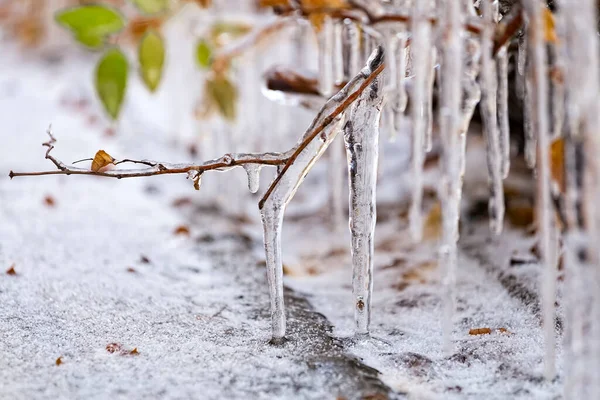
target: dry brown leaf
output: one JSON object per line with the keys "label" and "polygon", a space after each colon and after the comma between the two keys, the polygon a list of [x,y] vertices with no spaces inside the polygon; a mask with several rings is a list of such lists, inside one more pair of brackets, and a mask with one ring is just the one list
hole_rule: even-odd
{"label": "dry brown leaf", "polygon": [[188,226],[184,225],[179,225],[174,231],[174,235],[181,235],[190,236],[190,230]]}
{"label": "dry brown leaf", "polygon": [[149,258],[147,256],[143,255],[141,255],[140,258],[140,262],[145,264],[149,264],[151,262]]}
{"label": "dry brown leaf", "polygon": [[128,267],[127,270],[127,272],[134,273],[138,272],[132,267]]}
{"label": "dry brown leaf", "polygon": [[55,362],[55,365],[58,366],[62,364],[63,363],[62,358],[62,356],[61,356],[57,358]]}
{"label": "dry brown leaf", "polygon": [[552,13],[548,8],[544,8],[543,11],[544,35],[544,38],[547,42],[554,43],[558,42],[558,39],[555,28],[555,22],[554,17]]}
{"label": "dry brown leaf", "polygon": [[557,184],[559,188],[561,193],[564,193],[565,189],[564,164],[565,160],[564,159],[565,154],[564,143],[564,138],[558,138],[552,142],[550,148],[550,160],[551,174],[552,178]]}
{"label": "dry brown leaf", "polygon": [[103,150],[99,150],[95,155],[92,161],[91,168],[92,172],[97,172],[101,169],[106,166],[114,163],[115,159]]}
{"label": "dry brown leaf", "polygon": [[430,209],[424,222],[423,231],[423,240],[429,240],[436,239],[440,237],[442,232],[442,211],[440,202],[436,202]]}
{"label": "dry brown leaf", "polygon": [[491,329],[489,328],[476,328],[474,329],[470,329],[469,331],[469,335],[478,335],[487,334],[491,334]]}
{"label": "dry brown leaf", "polygon": [[505,328],[503,327],[497,329],[498,333],[507,334],[513,334]]}
{"label": "dry brown leaf", "polygon": [[7,275],[9,275],[13,276],[18,275],[17,274],[14,267],[15,267],[15,264],[13,264],[6,272]]}
{"label": "dry brown leaf", "polygon": [[137,347],[133,349],[134,350],[129,351],[129,355],[138,355],[140,354],[137,349]]}
{"label": "dry brown leaf", "polygon": [[276,7],[284,7],[289,5],[289,1],[287,0],[258,0],[257,5],[259,8]]}
{"label": "dry brown leaf", "polygon": [[506,210],[506,216],[508,220],[513,226],[518,227],[527,227],[531,225],[534,221],[534,207],[527,205],[511,205],[510,202]]}
{"label": "dry brown leaf", "polygon": [[121,352],[123,349],[122,345],[118,343],[110,343],[106,345],[106,350],[107,352],[112,353]]}
{"label": "dry brown leaf", "polygon": [[49,195],[47,195],[46,197],[45,195],[44,201],[45,205],[46,205],[49,207],[54,207],[56,203],[53,197]]}
{"label": "dry brown leaf", "polygon": [[164,21],[163,17],[136,17],[131,20],[127,28],[128,33],[132,40],[137,43],[148,31],[152,30],[159,31]]}

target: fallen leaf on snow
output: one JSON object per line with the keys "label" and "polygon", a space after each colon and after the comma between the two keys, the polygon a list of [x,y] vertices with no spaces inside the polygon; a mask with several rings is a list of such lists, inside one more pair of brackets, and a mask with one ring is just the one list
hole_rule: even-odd
{"label": "fallen leaf on snow", "polygon": [[57,204],[56,203],[53,197],[49,195],[47,195],[44,199],[44,203],[49,207],[53,207]]}
{"label": "fallen leaf on snow", "polygon": [[475,328],[469,330],[469,335],[476,335],[491,334],[491,329],[489,328]]}
{"label": "fallen leaf on snow", "polygon": [[6,272],[7,275],[11,275],[13,276],[17,275],[17,274],[14,268],[15,266],[15,264],[13,264]]}
{"label": "fallen leaf on snow", "polygon": [[57,358],[55,362],[55,365],[58,366],[62,364],[63,363],[62,358],[62,356],[61,356]]}
{"label": "fallen leaf on snow", "polygon": [[190,234],[190,230],[188,226],[184,225],[180,225],[174,230],[174,234],[177,235],[182,235],[189,236]]}

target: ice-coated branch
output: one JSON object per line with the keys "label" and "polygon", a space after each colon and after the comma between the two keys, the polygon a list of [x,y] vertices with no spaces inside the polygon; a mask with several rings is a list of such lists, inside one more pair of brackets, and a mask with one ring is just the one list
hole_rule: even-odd
{"label": "ice-coated branch", "polygon": [[226,170],[238,166],[243,166],[249,164],[276,166],[285,164],[288,159],[285,153],[257,153],[253,154],[247,153],[227,154],[219,158],[208,161],[201,164],[176,164],[158,161],[126,159],[116,160],[110,164],[119,165],[125,163],[145,164],[148,168],[102,170],[94,171],[90,169],[75,167],[67,164],[53,156],[51,152],[54,148],[57,141],[52,133],[51,127],[49,127],[47,133],[50,139],[42,145],[47,147],[45,158],[51,161],[58,168],[56,170],[33,172],[15,172],[11,170],[9,174],[10,178],[26,176],[57,175],[91,175],[121,179],[170,174],[184,174],[192,172],[199,174],[211,170]]}

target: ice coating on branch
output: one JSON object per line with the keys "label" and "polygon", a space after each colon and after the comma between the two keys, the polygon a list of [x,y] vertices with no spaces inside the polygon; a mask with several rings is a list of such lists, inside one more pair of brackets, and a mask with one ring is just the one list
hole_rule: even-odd
{"label": "ice coating on branch", "polygon": [[499,134],[499,143],[501,155],[501,174],[503,178],[508,177],[510,166],[510,133],[508,107],[508,56],[506,47],[502,47],[498,52],[496,56],[497,76],[498,83],[497,90],[497,111]]}
{"label": "ice coating on branch", "polygon": [[252,194],[258,191],[260,184],[260,173],[262,166],[257,164],[248,164],[250,163],[242,165],[247,174],[248,182],[248,188]]}
{"label": "ice coating on branch", "polygon": [[413,240],[418,241],[422,238],[422,206],[424,149],[426,132],[428,128],[427,107],[428,84],[431,66],[432,38],[431,25],[428,19],[430,9],[428,1],[417,1],[413,3],[412,24],[413,41],[411,45],[412,55],[412,68],[414,72],[413,89],[411,95],[411,118],[413,134],[412,139],[412,178],[413,182],[411,207],[409,213],[410,232]]}
{"label": "ice coating on branch", "polygon": [[443,323],[444,349],[447,354],[452,353],[453,349],[452,339],[453,321],[455,306],[455,294],[458,230],[460,215],[460,204],[462,188],[462,162],[464,150],[463,139],[459,134],[463,129],[463,115],[461,106],[463,74],[463,55],[462,22],[463,14],[459,3],[450,0],[445,2],[444,13],[445,17],[441,25],[444,41],[441,47],[440,84],[440,100],[439,119],[440,139],[442,143],[442,183],[440,192],[443,220],[443,232],[440,250],[440,265],[442,273],[442,298],[444,310]]}
{"label": "ice coating on branch", "polygon": [[355,304],[355,328],[358,335],[368,334],[369,330],[373,284],[374,233],[376,221],[376,191],[379,143],[379,123],[383,93],[379,78],[376,78],[367,89],[365,89],[351,109],[348,120],[344,126],[344,139],[347,153],[350,191],[349,200],[349,224],[352,240],[351,249],[353,273],[353,292]]}
{"label": "ice coating on branch", "polygon": [[501,164],[502,155],[499,140],[499,136],[497,112],[497,95],[498,79],[495,62],[493,56],[493,40],[495,21],[498,6],[490,1],[483,1],[481,6],[483,15],[484,29],[482,33],[481,46],[482,55],[481,64],[481,92],[482,96],[480,106],[486,143],[488,172],[488,179],[490,194],[488,209],[490,221],[490,228],[493,233],[499,234],[502,230],[504,215],[504,195],[503,190]]}
{"label": "ice coating on branch", "polygon": [[336,231],[344,225],[345,216],[344,215],[345,200],[343,197],[344,176],[343,172],[345,161],[342,147],[335,145],[330,150],[328,163],[329,185],[329,199],[331,224],[332,230]]}
{"label": "ice coating on branch", "polygon": [[[333,96],[327,101],[297,145],[289,153],[289,160],[285,167],[278,168],[278,175],[265,195],[259,203],[263,228],[268,280],[271,306],[272,328],[272,335],[275,342],[281,341],[285,337],[286,325],[283,292],[283,271],[281,241],[281,234],[284,212],[287,205],[314,164],[328,147],[342,127],[343,118],[339,115],[326,125],[322,131],[318,128],[327,121],[328,116],[354,93],[360,90],[376,69],[380,68],[383,62],[383,49],[378,47],[373,53],[366,66],[339,92]],[[364,88],[363,93],[374,93],[370,88]],[[369,172],[376,173],[376,166]]]}
{"label": "ice coating on branch", "polygon": [[536,200],[538,235],[541,262],[544,268],[541,285],[542,303],[542,317],[544,330],[545,364],[544,373],[547,379],[553,379],[556,373],[555,366],[555,328],[556,270],[555,257],[553,253],[556,247],[554,238],[555,234],[554,213],[550,189],[550,168],[549,151],[550,139],[548,105],[548,76],[546,44],[544,36],[543,4],[535,0],[528,0],[524,5],[529,18],[528,35],[528,47],[531,59],[528,64],[527,79],[527,92],[526,96],[532,103],[530,116],[532,128],[538,144],[538,159],[536,171],[537,187],[537,202]]}
{"label": "ice coating on branch", "polygon": [[319,75],[319,92],[328,98],[333,92],[334,86],[334,33],[334,24],[330,16],[325,15],[320,30],[317,34],[318,43]]}

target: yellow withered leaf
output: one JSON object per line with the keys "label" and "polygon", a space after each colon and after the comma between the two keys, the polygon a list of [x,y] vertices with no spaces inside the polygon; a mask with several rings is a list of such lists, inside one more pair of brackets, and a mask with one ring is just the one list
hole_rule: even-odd
{"label": "yellow withered leaf", "polygon": [[115,159],[103,150],[99,150],[95,155],[92,161],[91,168],[92,172],[97,172],[102,168],[106,166],[114,163]]}
{"label": "yellow withered leaf", "polygon": [[564,157],[565,153],[564,144],[564,138],[557,138],[551,143],[550,150],[550,158],[551,176],[558,186],[561,192],[564,193],[565,188],[564,165]]}
{"label": "yellow withered leaf", "polygon": [[551,11],[547,8],[543,8],[543,15],[542,15],[544,27],[544,35],[545,41],[552,43],[557,43],[558,39],[555,28],[555,22],[554,17]]}

